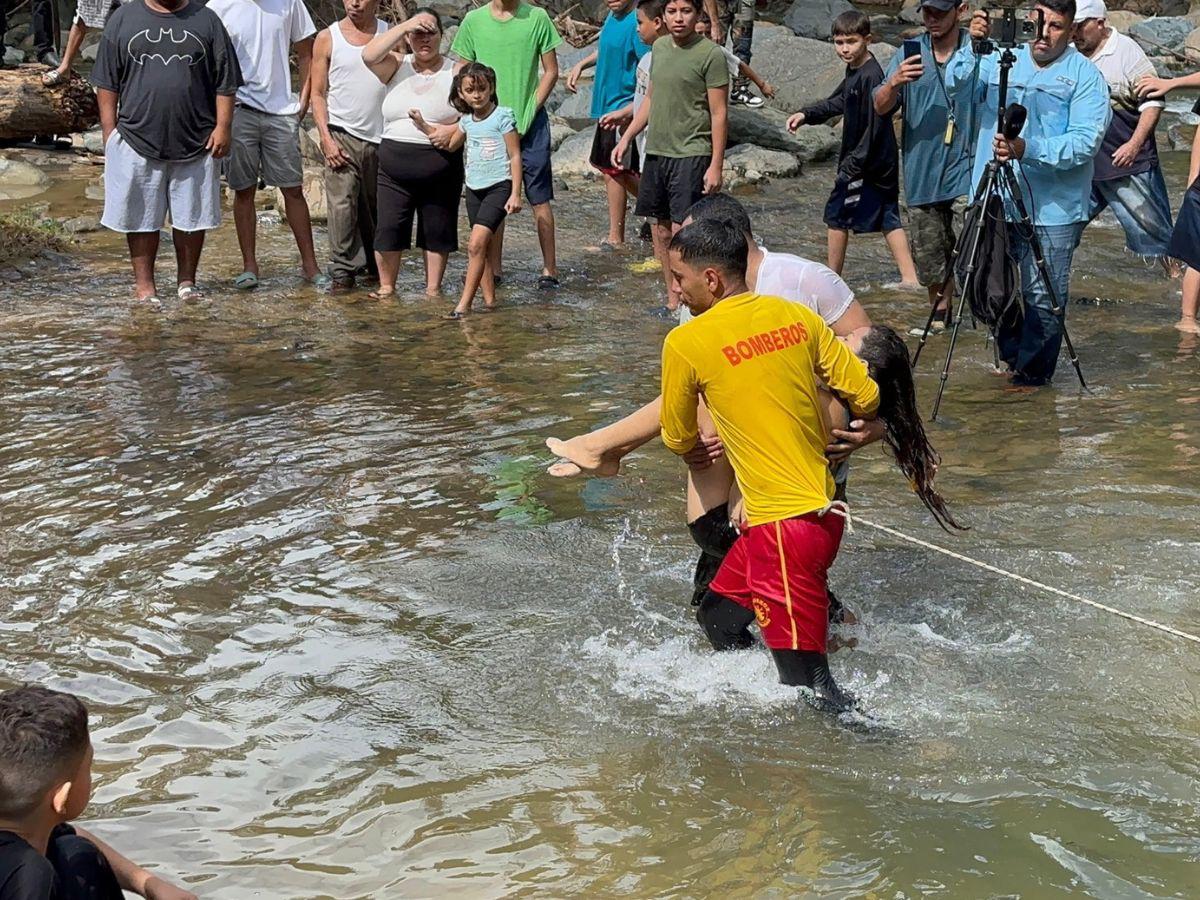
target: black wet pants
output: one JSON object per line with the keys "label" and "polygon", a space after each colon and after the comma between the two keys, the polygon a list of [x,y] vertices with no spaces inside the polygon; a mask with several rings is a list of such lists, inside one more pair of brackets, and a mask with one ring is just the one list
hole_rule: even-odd
{"label": "black wet pants", "polygon": [[[698,604],[697,619],[714,649],[718,651],[745,649],[754,645],[755,640],[748,628],[755,618],[753,611],[711,590],[706,590]],[[781,684],[800,686],[817,689],[834,685],[825,654],[813,651],[772,649],[771,653],[777,667]]]}

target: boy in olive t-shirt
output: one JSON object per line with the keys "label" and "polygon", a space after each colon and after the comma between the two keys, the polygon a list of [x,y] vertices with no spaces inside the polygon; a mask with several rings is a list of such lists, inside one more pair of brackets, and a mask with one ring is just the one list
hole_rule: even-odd
{"label": "boy in olive t-shirt", "polygon": [[[721,190],[724,155],[727,140],[728,70],[722,51],[716,44],[694,32],[699,15],[698,0],[665,0],[663,15],[668,34],[656,40],[651,51],[650,86],[644,101],[614,152],[614,158],[622,158],[629,144],[648,125],[645,159],[635,214],[654,219],[654,243],[668,289],[667,309],[677,309],[679,298],[672,293],[666,254],[671,235],[678,230],[692,205],[704,195]],[[647,13],[639,3],[639,14]]]}

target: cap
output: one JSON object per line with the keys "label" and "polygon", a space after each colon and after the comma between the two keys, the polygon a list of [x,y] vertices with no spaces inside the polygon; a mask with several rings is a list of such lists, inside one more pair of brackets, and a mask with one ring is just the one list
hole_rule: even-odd
{"label": "cap", "polygon": [[928,7],[940,12],[946,12],[957,8],[961,4],[962,0],[922,0],[918,4],[918,8]]}
{"label": "cap", "polygon": [[1077,4],[1074,22],[1081,22],[1087,19],[1103,19],[1107,17],[1107,10],[1104,0],[1077,0]]}

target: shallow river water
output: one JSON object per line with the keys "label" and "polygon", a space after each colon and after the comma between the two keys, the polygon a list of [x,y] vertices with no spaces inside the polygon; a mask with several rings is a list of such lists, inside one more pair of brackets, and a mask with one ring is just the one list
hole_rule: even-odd
{"label": "shallow river water", "polygon": [[[567,896],[1192,897],[1200,885],[1200,648],[859,527],[846,539],[831,580],[864,620],[832,666],[881,724],[856,730],[797,707],[763,651],[717,657],[707,651],[686,602],[694,552],[682,523],[681,465],[655,444],[632,457],[624,477],[607,481],[551,480],[542,441],[608,422],[656,394],[657,352],[670,323],[658,311],[658,276],[629,274],[630,257],[591,254],[603,203],[593,190],[567,193],[558,204],[566,278],[557,297],[538,296],[528,215],[515,231],[503,311],[458,325],[436,319],[445,307],[408,294],[395,304],[315,295],[290,274],[294,250],[281,226],[263,229],[265,287],[155,314],[130,310],[123,246],[104,234],[87,241],[76,271],[44,266],[0,287],[0,593],[4,684],[30,679],[81,694],[93,710],[98,782],[88,825],[205,896],[282,898]],[[1078,257],[1073,293],[1102,301],[1071,305],[1069,322],[1094,392],[1081,395],[1064,363],[1056,388],[1020,398],[1000,392],[979,333],[964,334],[934,439],[944,455],[942,489],[973,530],[954,538],[939,533],[876,446],[857,459],[850,494],[856,513],[1032,578],[1196,632],[1200,621],[1200,350],[1173,330],[1179,299],[1161,275],[1123,253],[1115,224],[1093,226]],[[767,245],[821,257],[827,172],[745,196]],[[851,243],[850,279],[876,320],[905,327],[920,317],[921,299],[878,289],[896,276],[877,239]],[[237,273],[232,222],[212,240],[204,265],[210,286]],[[928,410],[946,340],[920,363],[921,405]],[[56,213],[94,208],[75,182],[55,194]],[[1170,168],[1174,197],[1182,187],[1178,155]]]}

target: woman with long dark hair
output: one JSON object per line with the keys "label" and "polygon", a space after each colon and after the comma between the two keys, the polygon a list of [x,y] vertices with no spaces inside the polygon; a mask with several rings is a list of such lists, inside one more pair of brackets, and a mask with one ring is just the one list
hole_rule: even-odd
{"label": "woman with long dark hair", "polygon": [[[964,530],[947,509],[944,499],[933,485],[941,458],[927,437],[917,405],[910,357],[903,339],[891,327],[874,325],[851,332],[845,342],[867,366],[880,391],[880,403],[876,418],[885,425],[883,440],[898,467],[914,492],[942,528]],[[843,428],[849,414],[842,402],[829,395],[832,427]]]}

